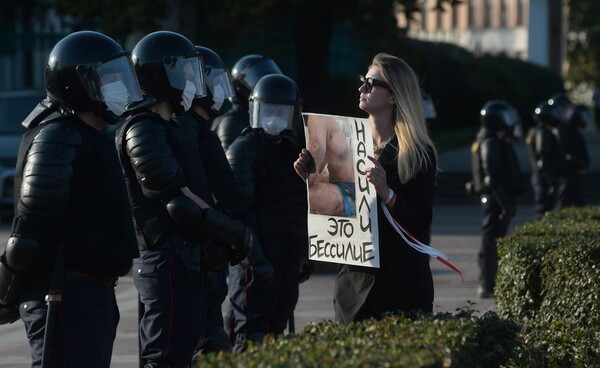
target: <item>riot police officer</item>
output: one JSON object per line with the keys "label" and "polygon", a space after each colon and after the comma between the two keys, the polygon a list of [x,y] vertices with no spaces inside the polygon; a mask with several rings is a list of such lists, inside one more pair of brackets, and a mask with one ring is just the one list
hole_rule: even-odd
{"label": "riot police officer", "polygon": [[248,99],[255,85],[261,77],[270,74],[283,74],[276,63],[272,59],[262,55],[250,54],[239,59],[234,65],[232,69],[232,79],[235,95],[230,97],[230,101],[232,105],[231,109],[213,121],[212,130],[216,132],[222,143],[225,152],[233,142],[249,124]]}
{"label": "riot police officer", "polygon": [[479,297],[488,298],[494,296],[495,279],[498,261],[496,243],[497,239],[506,235],[511,220],[516,212],[516,196],[522,191],[522,184],[520,167],[511,140],[519,130],[520,119],[514,107],[504,100],[493,100],[486,103],[482,108],[480,114],[481,128],[472,147],[472,165],[473,183],[481,201],[483,216],[482,226],[483,236],[478,258],[480,273]]}
{"label": "riot police officer", "polygon": [[593,123],[593,117],[591,111],[587,106],[580,104],[573,104],[573,114],[569,122],[569,130],[571,146],[571,152],[567,154],[567,169],[569,181],[560,199],[560,208],[571,206],[585,206],[585,200],[582,190],[583,177],[587,174],[590,164],[590,158],[586,142],[582,133],[589,124]]}
{"label": "riot police officer", "polygon": [[294,130],[300,119],[301,99],[296,84],[288,77],[278,74],[263,76],[256,84],[249,99],[251,128],[245,130],[229,148],[226,153],[235,177],[239,193],[234,210],[236,214],[250,223],[256,235],[253,249],[245,263],[230,267],[229,282],[229,298],[234,314],[235,352],[244,351],[248,340],[259,342],[266,333],[282,334],[297,302],[299,282],[308,277],[310,265],[307,259],[307,202],[306,185],[293,169],[293,164],[303,146]]}
{"label": "riot police officer", "polygon": [[557,195],[560,182],[564,181],[566,169],[565,152],[562,146],[558,129],[565,115],[562,107],[557,104],[549,104],[547,100],[537,106],[534,111],[534,120],[537,124],[529,131],[526,141],[529,159],[532,169],[531,182],[534,195],[534,209],[537,220],[541,219],[546,212],[556,209],[557,205]]}
{"label": "riot police officer", "polygon": [[98,32],[82,31],[67,35],[55,45],[46,64],[46,97],[22,123],[28,130],[22,138],[15,175],[15,216],[10,237],[0,263],[0,303],[12,310],[11,314],[0,313],[0,323],[6,323],[20,317],[24,322],[31,348],[32,366],[82,366],[109,367],[119,316],[114,290],[118,277],[129,273],[132,259],[138,256],[124,181],[113,143],[100,131],[108,124],[114,124],[130,103],[141,100],[141,93],[128,55],[114,40]]}
{"label": "riot police officer", "polygon": [[132,273],[143,308],[140,317],[140,350],[141,364],[145,367],[188,367],[203,329],[203,309],[206,299],[206,269],[219,269],[229,262],[235,262],[244,258],[251,243],[251,233],[244,225],[217,210],[200,156],[197,139],[172,119],[172,114],[181,115],[191,107],[193,100],[205,95],[201,61],[198,51],[188,39],[175,32],[159,31],[147,35],[137,43],[132,53],[133,63],[145,100],[138,105],[116,134],[116,144],[127,187],[133,214],[140,255],[134,262]]}
{"label": "riot police officer", "polygon": [[548,104],[556,104],[562,107],[563,114],[560,118],[560,123],[557,127],[559,142],[563,149],[565,155],[566,167],[564,181],[560,183],[557,194],[558,198],[558,208],[564,208],[570,206],[583,206],[583,198],[581,192],[581,175],[585,173],[589,166],[589,157],[585,141],[580,131],[582,128],[582,114],[586,112],[581,109],[581,105],[576,112],[575,106],[566,94],[562,93],[557,93],[548,100]]}
{"label": "riot police officer", "polygon": [[[200,46],[195,47],[203,61],[203,75],[206,86],[206,96],[195,98],[190,109],[183,116],[174,118],[186,132],[187,137],[196,137],[201,160],[206,173],[209,186],[215,201],[215,207],[223,212],[230,213],[233,199],[234,181],[233,175],[220,141],[215,132],[210,129],[209,119],[217,117],[224,101],[234,95],[229,72],[219,55],[211,49]],[[227,336],[225,332],[222,311],[222,305],[227,295],[227,266],[220,269],[208,272],[209,290],[207,304],[207,318],[203,336],[199,345],[199,351],[203,353],[230,349]]]}

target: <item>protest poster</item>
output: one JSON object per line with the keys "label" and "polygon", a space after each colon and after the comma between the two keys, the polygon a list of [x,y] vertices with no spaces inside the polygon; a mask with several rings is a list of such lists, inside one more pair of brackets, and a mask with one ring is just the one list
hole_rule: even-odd
{"label": "protest poster", "polygon": [[307,150],[311,152],[315,166],[307,178],[309,210],[308,219],[309,245],[309,256],[310,260],[347,264],[378,268],[380,263],[378,243],[377,204],[375,189],[366,180],[366,168],[372,166],[366,155],[373,155],[373,146],[369,119],[309,113],[303,114]]}

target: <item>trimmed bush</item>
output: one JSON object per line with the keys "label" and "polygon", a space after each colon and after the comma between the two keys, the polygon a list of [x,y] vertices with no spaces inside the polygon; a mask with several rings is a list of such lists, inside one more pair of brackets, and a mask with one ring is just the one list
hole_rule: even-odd
{"label": "trimmed bush", "polygon": [[497,309],[500,316],[514,320],[521,324],[523,341],[533,349],[520,354],[532,355],[537,362],[550,367],[596,367],[600,365],[600,206],[568,209],[549,213],[540,222],[521,225],[510,236],[498,242],[500,260],[496,288]]}
{"label": "trimmed bush", "polygon": [[267,337],[263,344],[252,346],[243,354],[224,353],[203,356],[199,362],[199,366],[206,367],[406,367],[499,367],[507,363],[514,351],[520,344],[517,339],[518,327],[514,322],[500,319],[494,312],[488,312],[480,317],[476,317],[472,310],[464,309],[455,315],[447,313],[411,318],[392,314],[380,321],[372,320],[345,325],[329,322],[308,325],[301,333],[277,337]]}

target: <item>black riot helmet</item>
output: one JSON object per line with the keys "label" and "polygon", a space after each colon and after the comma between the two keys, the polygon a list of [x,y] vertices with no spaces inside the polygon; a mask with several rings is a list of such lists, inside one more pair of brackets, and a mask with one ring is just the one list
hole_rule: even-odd
{"label": "black riot helmet", "polygon": [[570,121],[571,124],[576,127],[581,129],[585,129],[587,125],[591,123],[594,119],[592,115],[591,110],[586,106],[582,104],[574,104],[574,110],[573,115]]}
{"label": "black riot helmet", "polygon": [[254,128],[261,128],[268,134],[274,136],[278,135],[285,130],[292,130],[296,128],[301,115],[301,107],[302,101],[299,90],[295,82],[287,76],[280,74],[271,74],[263,77],[257,82],[253,89],[249,99],[250,117],[250,126]]}
{"label": "black riot helmet", "polygon": [[553,105],[558,105],[562,107],[562,114],[560,118],[562,123],[569,123],[569,122],[573,115],[574,110],[573,109],[574,106],[570,98],[564,93],[560,92],[555,94],[548,100],[548,104]]}
{"label": "black riot helmet", "polygon": [[111,38],[103,34],[92,31],[78,31],[70,34],[59,41],[52,50],[49,56],[45,72],[46,90],[50,99],[60,103],[73,112],[92,112],[99,116],[109,123],[114,124],[132,102],[141,100],[141,94],[137,79],[130,60],[128,52],[123,51],[120,45]]}
{"label": "black riot helmet", "polygon": [[233,88],[229,71],[218,54],[212,50],[208,48],[200,46],[195,46],[203,63],[203,76],[206,87],[206,96],[196,99],[194,103],[204,107],[210,117],[216,117],[218,114],[225,100],[234,96]]}
{"label": "black riot helmet", "polygon": [[519,137],[521,132],[520,125],[521,118],[515,108],[509,103],[503,100],[490,100],[482,108],[480,112],[480,119],[482,126],[489,130],[494,132],[503,131],[507,131],[509,136]]}
{"label": "black riot helmet", "polygon": [[260,55],[254,54],[250,54],[239,59],[234,65],[232,69],[232,79],[235,95],[232,99],[232,101],[247,106],[249,96],[259,79],[265,75],[274,74],[283,74],[275,62],[270,58]]}
{"label": "black riot helmet", "polygon": [[176,114],[180,115],[191,107],[193,100],[206,95],[202,72],[202,61],[197,50],[187,38],[180,34],[168,31],[157,31],[147,35],[138,42],[132,52],[132,58],[142,91],[147,95],[160,99],[168,101]]}
{"label": "black riot helmet", "polygon": [[551,104],[547,101],[543,101],[535,108],[533,116],[534,120],[538,123],[546,124],[551,127],[555,127],[560,124],[564,115],[564,110],[561,105],[555,104]]}

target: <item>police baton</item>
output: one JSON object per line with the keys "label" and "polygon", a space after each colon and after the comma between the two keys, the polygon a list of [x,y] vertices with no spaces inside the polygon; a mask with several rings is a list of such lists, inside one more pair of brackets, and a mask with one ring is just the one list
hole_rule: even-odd
{"label": "police baton", "polygon": [[43,345],[42,368],[48,368],[54,366],[54,361],[53,356],[55,352],[55,332],[59,306],[62,300],[62,295],[64,268],[65,248],[63,244],[57,246],[55,262],[49,289],[48,293],[45,297],[45,301],[47,302],[47,309],[45,329]]}

